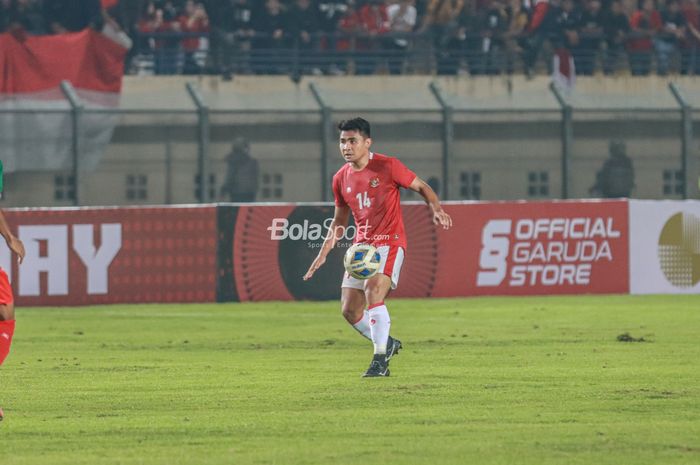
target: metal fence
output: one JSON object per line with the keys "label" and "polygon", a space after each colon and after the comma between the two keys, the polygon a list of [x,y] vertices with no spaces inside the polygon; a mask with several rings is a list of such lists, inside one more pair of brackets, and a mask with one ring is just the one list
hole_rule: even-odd
{"label": "metal fence", "polygon": [[[335,32],[310,34],[306,43],[291,35],[273,37],[257,31],[253,36],[216,29],[210,33],[137,33],[128,65],[130,73],[163,75],[182,74],[220,73],[228,76],[239,74],[285,74],[296,76],[315,74],[341,74],[362,75],[378,73],[394,74],[493,75],[520,73],[551,73],[554,51],[564,48],[572,55],[578,75],[592,75],[600,71],[608,75],[628,73],[639,75],[678,73],[695,76],[700,68],[700,52],[695,45],[668,39],[669,46],[663,52],[651,45],[648,33],[629,32],[624,41],[616,43],[601,33],[579,33],[580,45],[566,47],[556,34],[535,36],[511,35],[495,30],[486,35],[473,32],[450,36],[428,32],[368,34]],[[624,44],[635,39],[649,39],[648,48],[631,52]],[[185,47],[184,43],[193,41],[200,45]],[[654,39],[664,39],[664,34],[658,34]]]}
{"label": "metal fence", "polygon": [[[257,192],[257,201],[331,201],[330,179],[343,160],[338,155],[336,121],[360,113],[372,122],[376,151],[398,156],[448,200],[482,200],[580,198],[604,196],[596,187],[597,177],[613,150],[623,149],[634,165],[634,184],[629,196],[640,198],[698,198],[698,113],[679,87],[669,84],[668,95],[677,107],[596,107],[596,103],[585,105],[553,85],[542,91],[542,105],[511,109],[501,102],[472,102],[433,81],[421,93],[402,91],[408,98],[387,97],[394,104],[389,107],[360,92],[344,94],[313,82],[303,87],[304,96],[296,107],[275,106],[275,95],[269,95],[263,107],[243,109],[221,108],[210,94],[189,82],[183,90],[191,101],[190,109],[98,109],[85,106],[67,82],[61,86],[71,109],[62,112],[70,115],[71,166],[65,170],[25,170],[6,175],[4,206],[167,204],[225,201],[221,188],[229,168],[228,155],[233,137],[243,137],[251,143],[253,157],[260,163]],[[111,141],[96,165],[86,159],[84,122],[107,113],[117,120]],[[22,118],[18,110],[2,109],[0,116]],[[406,192],[405,199],[417,199],[414,193]]]}

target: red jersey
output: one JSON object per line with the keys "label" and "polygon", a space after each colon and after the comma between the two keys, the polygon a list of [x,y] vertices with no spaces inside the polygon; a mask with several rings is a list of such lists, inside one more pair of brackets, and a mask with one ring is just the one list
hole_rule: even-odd
{"label": "red jersey", "polygon": [[370,152],[368,164],[361,171],[355,171],[348,162],[333,176],[333,189],[336,207],[350,206],[357,228],[354,242],[370,243],[376,246],[385,245],[405,247],[407,243],[400,205],[400,187],[407,188],[417,176],[397,159],[384,155]]}
{"label": "red jersey", "polygon": [[[659,32],[663,26],[663,22],[661,16],[658,11],[654,10],[649,13],[648,18],[644,11],[639,10],[634,12],[630,20],[630,25],[633,31],[640,29],[649,29],[655,32]],[[652,39],[648,37],[641,37],[627,40],[627,50],[633,52],[651,51],[653,47]]]}
{"label": "red jersey", "polygon": [[[190,20],[189,16],[183,15],[178,19],[182,31],[188,33],[204,33],[209,32],[209,20],[206,18],[199,18],[195,20]],[[187,52],[194,52],[199,49],[200,41],[200,36],[193,36],[182,39],[182,48]]]}

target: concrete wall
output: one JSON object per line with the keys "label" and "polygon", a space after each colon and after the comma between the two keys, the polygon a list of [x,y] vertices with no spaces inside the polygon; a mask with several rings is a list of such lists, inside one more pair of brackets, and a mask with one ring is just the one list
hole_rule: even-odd
{"label": "concrete wall", "polygon": [[[499,78],[446,78],[437,80],[447,101],[455,108],[454,145],[454,167],[449,180],[450,199],[469,198],[462,194],[463,177],[479,173],[478,196],[485,200],[533,198],[559,198],[561,189],[561,135],[559,106],[549,90],[547,79]],[[241,136],[250,140],[253,156],[260,161],[261,174],[272,183],[259,186],[258,201],[317,201],[330,182],[321,175],[321,119],[307,80],[297,84],[284,77],[244,76],[227,83],[209,76],[196,81],[211,108],[210,155],[216,200],[227,200],[217,195],[226,172],[226,158],[233,137]],[[195,108],[184,89],[184,77],[126,77],[124,83],[121,109],[146,113],[123,115],[97,170],[80,174],[81,201],[86,205],[191,203],[196,201],[197,119]],[[678,107],[662,77],[578,79],[576,91],[568,96],[575,109],[571,197],[587,197],[596,173],[608,155],[609,141],[623,140],[636,168],[635,198],[680,198],[679,194],[664,194],[664,171],[680,170],[681,133]],[[324,102],[333,108],[333,120],[361,114],[373,123],[374,150],[400,157],[423,178],[441,180],[442,138],[442,109],[427,87],[434,78],[416,76],[396,77],[313,78]],[[66,185],[70,173],[39,172],[17,172],[6,177],[4,206],[72,205]],[[690,101],[700,103],[700,83],[692,79],[678,81]],[[530,175],[546,173],[546,194],[531,195]],[[332,172],[341,165],[333,132],[327,158]],[[690,147],[698,165],[698,143]],[[694,132],[700,134],[700,119]]]}

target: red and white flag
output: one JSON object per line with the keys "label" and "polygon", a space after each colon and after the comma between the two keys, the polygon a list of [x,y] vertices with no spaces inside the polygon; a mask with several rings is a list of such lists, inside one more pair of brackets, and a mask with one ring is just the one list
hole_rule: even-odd
{"label": "red and white flag", "polygon": [[574,88],[576,80],[575,66],[573,57],[569,50],[565,48],[558,48],[554,51],[553,60],[553,68],[552,81],[558,86],[568,92],[572,91]]}
{"label": "red and white flag", "polygon": [[[127,49],[125,45],[90,28],[80,32],[45,36],[20,36],[7,33],[0,34],[0,129],[0,155],[6,171],[39,170],[67,170],[73,167],[71,147],[71,122],[70,105],[60,89],[60,81],[67,80],[73,85],[85,109],[103,109],[114,108],[118,105]],[[95,169],[110,139],[117,120],[116,114],[88,113],[82,116],[80,127],[81,169]]]}

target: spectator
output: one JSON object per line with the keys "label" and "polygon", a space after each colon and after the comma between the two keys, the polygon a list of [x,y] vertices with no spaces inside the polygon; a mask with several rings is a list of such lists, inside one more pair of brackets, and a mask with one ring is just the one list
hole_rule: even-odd
{"label": "spectator", "polygon": [[681,42],[681,74],[687,74],[696,75],[700,74],[700,11],[698,8],[698,0],[685,0],[682,8],[682,12],[686,23],[686,33],[684,38]]}
{"label": "spectator", "polygon": [[321,71],[316,60],[318,59],[319,41],[320,23],[317,9],[312,6],[311,0],[295,0],[295,4],[290,10],[288,16],[290,38],[292,39],[295,50],[298,50],[301,65],[303,73],[321,74]]}
{"label": "spectator", "polygon": [[529,21],[526,27],[522,43],[524,51],[523,58],[526,73],[529,77],[533,75],[538,56],[545,41],[557,37],[561,34],[560,19],[560,4],[559,0],[537,0]]}
{"label": "spectator", "polygon": [[662,27],[662,20],[659,12],[655,9],[654,0],[639,0],[639,9],[635,11],[631,18],[630,23],[632,33],[630,38],[627,43],[627,48],[629,55],[630,66],[632,75],[648,75],[651,69],[652,51],[653,44],[652,39],[655,35]]}
{"label": "spectator", "polygon": [[558,10],[554,9],[551,12],[558,11],[555,21],[555,28],[551,31],[550,39],[554,53],[553,57],[552,76],[553,81],[559,85],[571,88],[575,82],[575,65],[572,54],[572,50],[579,46],[579,36],[578,29],[581,21],[581,17],[572,0],[562,0],[561,6]]}
{"label": "spectator", "polygon": [[227,157],[227,172],[225,181],[221,188],[221,197],[227,195],[232,202],[251,202],[255,201],[258,188],[259,166],[258,161],[252,158],[250,154],[250,145],[248,141],[242,137],[238,137],[233,141],[232,150]]}
{"label": "spectator", "polygon": [[180,30],[184,33],[189,35],[182,39],[182,48],[184,52],[184,59],[183,74],[200,74],[203,67],[201,63],[205,60],[198,56],[198,51],[203,50],[205,58],[208,47],[207,35],[203,35],[209,31],[209,19],[203,4],[197,3],[193,0],[187,0],[185,4],[185,9],[179,20]]}
{"label": "spectator", "polygon": [[380,37],[389,31],[389,26],[387,10],[386,6],[382,0],[368,0],[368,3],[361,8],[359,12],[361,34],[365,37],[358,40],[358,48],[366,52],[357,55],[356,64],[356,70],[357,74],[370,74],[375,72],[378,62],[378,56],[382,49],[382,42]]}
{"label": "spectator", "polygon": [[157,25],[156,31],[162,38],[162,46],[157,54],[157,74],[177,74],[181,60],[181,45],[179,36],[181,31],[181,27],[178,21],[178,12],[172,0],[166,0],[162,7],[156,11]]}
{"label": "spectator", "polygon": [[590,189],[590,193],[594,195],[599,195],[605,198],[615,198],[630,197],[630,196],[635,185],[634,180],[634,170],[632,161],[626,154],[626,147],[623,141],[616,140],[609,143],[610,156],[604,163],[602,167],[596,174],[596,180],[594,185]]}
{"label": "spectator", "polygon": [[144,10],[139,19],[136,25],[136,29],[139,34],[139,49],[153,51],[156,47],[156,40],[148,35],[156,31],[156,6],[155,1],[150,1],[145,4]]}
{"label": "spectator", "polygon": [[36,1],[30,0],[2,0],[0,3],[0,32],[9,31],[21,39],[26,34],[41,34],[45,33],[43,16],[39,5]]}
{"label": "spectator", "polygon": [[600,0],[588,0],[581,15],[579,29],[579,44],[573,50],[574,59],[577,74],[584,75],[593,75],[595,68],[595,61],[599,53],[603,36],[603,18]]}
{"label": "spectator", "polygon": [[662,27],[654,40],[654,45],[657,56],[657,73],[662,76],[668,74],[670,56],[676,52],[678,48],[678,41],[685,36],[685,19],[680,9],[679,0],[667,0],[665,9],[661,12]]}
{"label": "spectator", "polygon": [[327,72],[330,74],[342,74],[342,65],[335,55],[337,48],[337,44],[340,22],[348,10],[348,6],[347,1],[339,0],[322,0],[317,3],[320,30],[323,35],[320,42],[319,46],[323,51],[329,55]]}
{"label": "spectator", "polygon": [[499,0],[489,0],[487,8],[478,17],[480,25],[478,39],[478,68],[476,69],[470,66],[471,74],[487,74],[491,75],[499,73],[502,66],[502,59],[504,52],[504,36],[508,27],[508,13],[504,4]]}
{"label": "spectator", "polygon": [[553,35],[554,47],[562,47],[570,51],[579,46],[580,42],[579,33],[579,29],[581,22],[581,14],[575,6],[574,0],[562,0],[557,21],[557,34]]}
{"label": "spectator", "polygon": [[506,70],[509,75],[514,71],[515,58],[523,51],[519,44],[528,22],[528,16],[526,12],[522,7],[522,0],[509,0],[509,4],[507,8],[508,20],[508,27],[504,34],[506,51],[507,51]]}
{"label": "spectator", "polygon": [[460,71],[462,57],[464,57],[470,73],[474,75],[484,74],[483,66],[482,36],[485,20],[485,11],[479,12],[477,8],[477,3],[473,1],[468,1],[463,8],[459,16],[458,27],[444,50],[436,50],[436,64],[438,74],[456,74]]}
{"label": "spectator", "polygon": [[343,0],[320,0],[317,5],[319,21],[319,26],[322,31],[328,34],[332,34],[337,31],[341,18],[344,16],[348,9],[348,2]]}
{"label": "spectator", "polygon": [[435,36],[437,36],[437,40],[445,44],[451,37],[454,31],[458,28],[459,18],[464,6],[464,0],[430,0],[427,5],[422,28],[424,30],[428,30]]}
{"label": "spectator", "polygon": [[391,74],[401,74],[409,45],[407,38],[401,36],[404,34],[410,33],[415,29],[417,18],[417,12],[415,6],[415,0],[399,0],[398,2],[388,6],[387,11],[390,33],[397,35],[387,45],[392,51],[389,60],[389,70]]}
{"label": "spectator", "polygon": [[166,2],[164,8],[156,11],[159,25],[156,30],[163,38],[162,42],[164,45],[160,50],[160,64],[158,74],[177,74],[180,67],[182,57],[180,36],[181,28],[178,18],[177,10],[172,2]]}
{"label": "spectator", "polygon": [[49,26],[48,28],[51,33],[60,33],[80,31],[88,27],[93,27],[101,31],[102,26],[101,5],[100,0],[83,0],[79,1],[71,0],[51,0],[43,2],[44,8],[44,16]]}
{"label": "spectator", "polygon": [[606,75],[614,73],[617,69],[619,63],[623,58],[624,48],[627,36],[630,31],[630,25],[627,16],[624,14],[622,0],[612,0],[609,12],[604,16],[602,25],[604,33],[606,48],[604,60],[604,71]]}
{"label": "spectator", "polygon": [[[356,0],[348,0],[347,5],[347,9],[343,15],[339,22],[338,29],[340,35],[336,43],[336,49],[339,53],[346,54],[352,63],[356,63],[358,56],[358,42],[357,36],[361,33],[362,29],[361,21],[359,11],[356,6]],[[340,72],[346,71],[345,67],[341,66]]]}
{"label": "spectator", "polygon": [[253,0],[229,0],[222,9],[219,21],[220,28],[216,37],[219,65],[224,77],[229,76],[233,72],[241,73],[249,71],[249,63],[251,47],[251,41],[254,35],[253,18]]}
{"label": "spectator", "polygon": [[146,9],[138,25],[139,32],[148,38],[149,48],[154,51],[155,59],[155,73],[160,75],[175,74],[177,70],[177,66],[179,59],[179,40],[173,35],[180,31],[180,26],[176,20],[176,13],[172,4],[168,1],[162,8],[158,8],[155,2],[150,2],[146,5]]}
{"label": "spectator", "polygon": [[263,74],[279,74],[289,71],[288,57],[284,50],[286,48],[289,29],[289,25],[286,12],[279,0],[265,0],[264,8],[254,12],[253,21],[255,36],[253,43],[253,67],[255,72]]}
{"label": "spectator", "polygon": [[464,7],[464,0],[430,0],[427,6],[421,30],[431,34],[436,55],[438,74],[455,74],[459,68],[460,45],[464,42],[465,36],[458,33],[465,31],[459,26],[465,26],[460,21]]}

